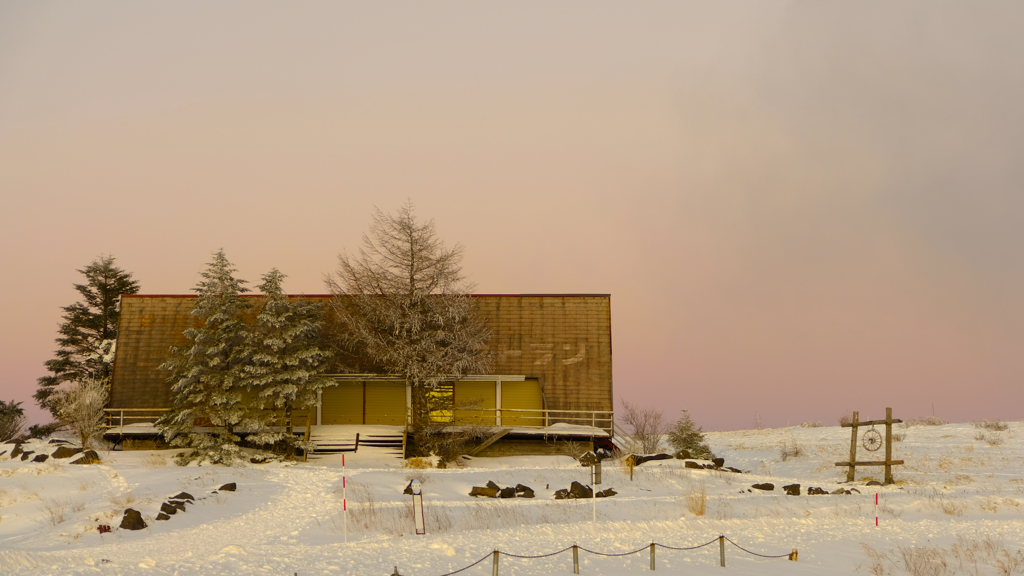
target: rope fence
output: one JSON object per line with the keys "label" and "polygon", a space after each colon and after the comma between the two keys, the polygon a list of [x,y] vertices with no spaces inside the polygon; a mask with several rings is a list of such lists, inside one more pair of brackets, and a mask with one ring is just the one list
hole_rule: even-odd
{"label": "rope fence", "polygon": [[[674,551],[690,551],[706,547],[718,542],[720,555],[720,567],[726,567],[726,546],[727,542],[743,552],[756,557],[767,559],[777,559],[786,558],[791,561],[798,561],[798,552],[795,548],[790,552],[776,555],[762,554],[744,548],[728,537],[721,535],[703,544],[689,547],[676,547],[654,542],[633,551],[619,553],[603,552],[588,549],[575,544],[550,553],[537,555],[519,555],[508,552],[504,552],[496,549],[468,566],[438,576],[452,576],[485,562],[488,558],[492,558],[492,576],[499,576],[500,556],[527,560],[552,557],[571,551],[573,560],[573,574],[580,574],[579,552],[583,552],[602,557],[622,557],[642,553],[648,550],[650,557],[650,570],[656,570],[656,547]],[[396,565],[394,576],[401,576]]]}

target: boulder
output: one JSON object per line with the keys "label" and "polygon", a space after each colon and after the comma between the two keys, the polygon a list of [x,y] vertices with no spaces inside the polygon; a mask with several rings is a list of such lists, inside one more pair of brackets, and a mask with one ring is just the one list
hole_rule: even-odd
{"label": "boulder", "polygon": [[168,500],[167,503],[172,506],[178,510],[183,512],[186,511],[186,502],[177,500]]}
{"label": "boulder", "polygon": [[535,495],[534,491],[530,488],[526,486],[521,484],[517,484],[515,488],[516,493],[519,497],[528,498],[533,498]]}
{"label": "boulder", "polygon": [[71,443],[70,442],[66,440],[60,439],[50,439],[47,444],[63,444],[67,445]]}
{"label": "boulder", "polygon": [[516,491],[514,487],[507,487],[500,489],[499,494],[500,498],[516,498]]}
{"label": "boulder", "polygon": [[861,494],[861,492],[855,488],[851,488],[847,493],[854,492],[858,494]]}
{"label": "boulder", "polygon": [[218,490],[221,491],[236,491],[236,483],[232,482],[233,483],[228,483],[221,486]]}
{"label": "boulder", "polygon": [[23,450],[20,443],[15,443],[14,447],[11,452],[10,458],[13,459],[17,457],[23,453]]}
{"label": "boulder", "polygon": [[171,517],[166,514],[161,512],[156,516],[156,520],[159,521],[163,521],[171,519],[169,518]]}
{"label": "boulder", "polygon": [[686,468],[699,469],[703,469],[703,465],[699,463],[692,461],[688,460],[684,462],[684,467]]}
{"label": "boulder", "polygon": [[177,513],[177,508],[170,504],[165,502],[161,504],[160,511],[161,512],[169,515],[173,515]]}
{"label": "boulder", "polygon": [[724,467],[721,469],[726,470],[735,473],[742,473],[742,471],[733,467]]}
{"label": "boulder", "polygon": [[674,458],[678,459],[687,460],[692,458],[691,454],[687,449],[682,449],[674,454]]}
{"label": "boulder", "polygon": [[674,458],[668,454],[640,455],[636,455],[634,454],[627,457],[627,465],[638,466],[646,462],[651,461],[671,459]]}
{"label": "boulder", "polygon": [[567,499],[568,497],[568,492],[570,492],[566,489],[560,489],[555,492],[554,497],[556,500]]}
{"label": "boulder", "polygon": [[573,481],[568,491],[568,499],[591,498],[593,497],[593,490],[588,486],[583,485],[577,481]]}
{"label": "boulder", "polygon": [[82,465],[98,463],[101,461],[98,454],[92,450],[88,450],[83,452],[79,458],[71,462],[71,464],[75,464]]}
{"label": "boulder", "polygon": [[469,494],[470,496],[477,497],[481,497],[496,498],[500,492],[500,488],[495,488],[474,486]]}
{"label": "boulder", "polygon": [[500,491],[501,487],[492,481],[488,481],[485,486],[488,488],[494,489]]}
{"label": "boulder", "polygon": [[792,484],[790,485],[783,486],[783,489],[787,495],[798,496],[800,495],[800,488],[801,488],[800,484]]}
{"label": "boulder", "polygon": [[884,485],[880,482],[876,480],[872,480],[867,482],[865,485],[868,486],[880,486]]}
{"label": "boulder", "polygon": [[599,491],[596,495],[597,498],[611,497],[612,496],[617,495],[617,492],[612,489],[613,488],[609,488],[602,491]]}
{"label": "boulder", "polygon": [[752,488],[764,491],[773,491],[775,487],[773,483],[761,483],[752,485]]}
{"label": "boulder", "polygon": [[851,492],[842,488],[838,488],[838,489],[832,492],[831,494],[836,494],[843,495],[843,494],[847,495],[851,494]]}
{"label": "boulder", "polygon": [[180,492],[180,493],[170,498],[173,500],[194,501],[194,497],[190,494],[186,492]]}
{"label": "boulder", "polygon": [[810,487],[807,491],[807,495],[825,495],[829,494],[827,491],[819,487]]}
{"label": "boulder", "polygon": [[592,451],[588,451],[579,458],[578,460],[582,466],[593,466],[600,460],[596,454]]}
{"label": "boulder", "polygon": [[41,463],[46,461],[49,457],[49,455],[45,454],[37,454],[32,460],[32,462],[36,462]]}
{"label": "boulder", "polygon": [[33,453],[34,455],[34,451],[25,451],[21,453],[21,459],[22,461],[26,461]]}
{"label": "boulder", "polygon": [[74,448],[66,446],[60,446],[50,455],[56,459],[61,459],[68,458],[74,456],[83,452],[82,448]]}
{"label": "boulder", "polygon": [[715,468],[720,468],[724,466],[724,462],[725,462],[724,458],[714,458],[713,457],[712,462]]}
{"label": "boulder", "polygon": [[141,513],[136,510],[130,508],[125,510],[123,519],[120,525],[120,529],[133,530],[139,530],[144,529],[148,526],[143,519]]}

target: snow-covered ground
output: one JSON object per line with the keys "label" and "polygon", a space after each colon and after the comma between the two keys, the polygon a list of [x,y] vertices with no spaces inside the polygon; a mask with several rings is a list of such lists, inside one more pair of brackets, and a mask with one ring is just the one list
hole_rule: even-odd
{"label": "snow-covered ground", "polygon": [[[603,488],[613,487],[619,495],[597,501],[597,522],[592,522],[592,501],[552,499],[555,490],[589,480],[589,471],[568,457],[477,458],[459,470],[410,469],[384,451],[364,448],[346,456],[348,515],[346,544],[341,458],[333,456],[304,464],[178,467],[171,462],[172,451],[101,452],[102,464],[78,466],[59,459],[37,464],[9,458],[11,445],[0,447],[0,523],[0,574],[270,575],[389,574],[440,576],[482,559],[495,549],[518,555],[541,555],[573,545],[605,553],[631,552],[655,542],[674,547],[696,546],[724,535],[750,551],[773,556],[799,550],[798,561],[759,558],[726,544],[726,568],[720,568],[718,542],[691,552],[657,548],[657,572],[667,574],[1003,574],[1024,570],[1024,434],[1016,421],[1000,433],[965,424],[895,428],[906,437],[894,445],[894,456],[907,462],[894,468],[897,486],[865,487],[870,476],[882,480],[882,468],[862,468],[855,483],[844,484],[846,469],[833,466],[849,454],[849,430],[837,427],[794,428],[708,433],[711,449],[743,473],[688,469],[678,460],[648,462],[635,469],[634,480],[618,462],[605,461]],[[649,571],[649,552],[617,557],[596,556],[580,550],[581,575],[639,574]],[[566,552],[543,560],[499,556],[501,575],[572,574],[572,554]],[[504,487],[523,483],[536,491],[535,499],[471,499],[469,490],[490,480]],[[422,480],[428,534],[414,535],[410,496],[401,493],[412,477]],[[191,493],[197,501],[166,521],[155,521],[161,502],[182,491]],[[141,510],[149,526],[139,532],[117,529],[125,507]],[[806,495],[810,487],[858,489],[850,495]],[[491,557],[460,574],[492,574]],[[782,485],[800,483],[801,496],[786,496]],[[776,491],[749,490],[753,483],[773,482]],[[694,514],[702,489],[706,494],[704,515]],[[236,492],[215,491],[228,481],[238,483]],[[799,447],[801,454],[783,458],[781,449]],[[875,526],[875,492],[879,494],[880,526]],[[49,452],[53,447],[26,444],[25,448]],[[112,533],[99,534],[99,524],[112,525]]]}

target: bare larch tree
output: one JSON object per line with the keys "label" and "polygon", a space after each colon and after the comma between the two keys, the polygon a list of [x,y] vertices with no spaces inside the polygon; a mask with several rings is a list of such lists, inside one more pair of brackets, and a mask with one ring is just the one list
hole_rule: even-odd
{"label": "bare larch tree", "polygon": [[475,311],[475,304],[469,294],[471,288],[461,273],[462,246],[447,248],[437,235],[433,221],[417,222],[411,202],[407,202],[393,216],[376,209],[369,231],[364,234],[358,256],[341,253],[337,272],[325,279],[333,295],[332,307],[339,323],[337,336],[343,348],[338,356],[349,359],[351,371],[400,375],[413,387],[412,420],[415,435],[429,422],[428,391],[442,383],[458,381],[463,375],[489,373],[492,358],[486,349],[490,333]]}

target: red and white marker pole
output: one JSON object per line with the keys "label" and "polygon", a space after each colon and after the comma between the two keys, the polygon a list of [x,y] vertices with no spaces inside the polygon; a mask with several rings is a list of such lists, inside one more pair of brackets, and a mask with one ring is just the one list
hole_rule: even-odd
{"label": "red and white marker pole", "polygon": [[878,503],[879,495],[876,491],[875,500],[875,526],[877,527],[879,526],[878,511]]}
{"label": "red and white marker pole", "polygon": [[347,485],[345,473],[345,456],[343,452],[342,457],[343,479],[343,516],[344,536],[344,540],[347,544],[347,495],[346,493]]}

